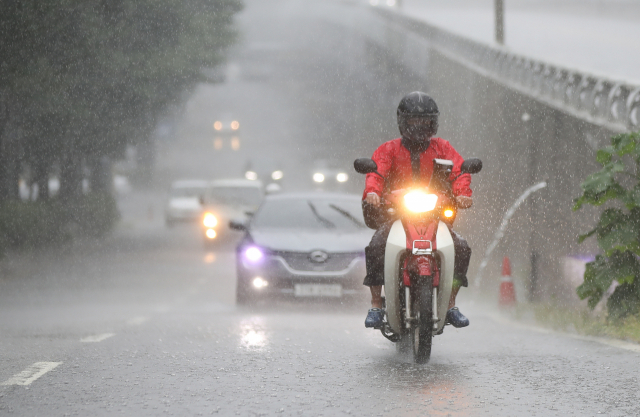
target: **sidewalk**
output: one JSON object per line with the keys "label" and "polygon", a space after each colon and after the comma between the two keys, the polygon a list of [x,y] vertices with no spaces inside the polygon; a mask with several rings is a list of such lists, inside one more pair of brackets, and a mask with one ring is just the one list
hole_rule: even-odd
{"label": "sidewalk", "polygon": [[[559,65],[619,80],[640,84],[640,1],[628,0],[505,0],[505,46],[512,52]],[[494,34],[494,0],[402,0],[401,12],[452,32],[488,44],[495,45]]]}

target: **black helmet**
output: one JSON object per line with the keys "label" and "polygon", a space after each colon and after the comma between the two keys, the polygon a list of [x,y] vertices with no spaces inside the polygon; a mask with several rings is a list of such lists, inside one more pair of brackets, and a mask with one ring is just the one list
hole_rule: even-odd
{"label": "black helmet", "polygon": [[402,98],[397,109],[397,120],[400,131],[404,138],[407,134],[407,127],[406,123],[408,119],[417,118],[423,118],[431,121],[431,128],[425,132],[421,132],[431,137],[437,133],[439,112],[436,102],[428,95],[422,92],[417,91],[408,94]]}

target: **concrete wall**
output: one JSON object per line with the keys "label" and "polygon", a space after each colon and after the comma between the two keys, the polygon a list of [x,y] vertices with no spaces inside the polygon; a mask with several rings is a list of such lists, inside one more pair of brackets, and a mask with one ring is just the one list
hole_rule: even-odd
{"label": "concrete wall", "polygon": [[[428,91],[438,100],[443,114],[441,134],[452,141],[464,156],[479,156],[485,163],[485,169],[474,181],[477,206],[473,212],[465,215],[463,225],[475,250],[476,265],[500,223],[502,216],[525,189],[541,181],[547,181],[548,187],[534,194],[517,212],[502,243],[495,251],[491,265],[485,276],[498,277],[501,256],[511,256],[519,279],[530,287],[533,297],[558,297],[571,300],[572,290],[563,278],[564,257],[595,254],[595,247],[577,244],[577,236],[588,230],[595,221],[594,210],[572,211],[573,199],[580,194],[580,182],[598,167],[594,160],[594,151],[588,143],[603,143],[612,132],[571,116],[493,81],[437,53],[431,53],[428,74]],[[530,270],[535,262],[535,271]]]}
{"label": "concrete wall", "polygon": [[[572,212],[573,199],[580,194],[580,184],[585,177],[599,168],[595,161],[595,150],[608,142],[612,134],[630,129],[630,111],[637,111],[638,95],[633,86],[593,79],[586,75],[524,61],[517,65],[514,58],[480,44],[481,53],[475,50],[472,42],[458,39],[430,26],[386,12],[358,9],[358,16],[345,17],[343,22],[361,35],[368,67],[378,75],[379,88],[388,101],[398,103],[402,91],[425,90],[437,100],[441,111],[440,136],[451,141],[463,156],[482,158],[485,169],[473,181],[475,207],[460,216],[456,226],[469,240],[474,252],[470,277],[473,281],[481,260],[506,211],[528,187],[542,181],[548,181],[548,187],[534,194],[515,214],[504,238],[493,254],[484,275],[483,286],[490,294],[497,294],[502,256],[511,256],[515,278],[522,298],[576,302],[575,287],[580,281],[580,266],[598,251],[594,241],[578,245],[578,235],[589,230],[597,222],[598,210],[588,208]],[[505,61],[511,64],[498,65],[490,59]]]}

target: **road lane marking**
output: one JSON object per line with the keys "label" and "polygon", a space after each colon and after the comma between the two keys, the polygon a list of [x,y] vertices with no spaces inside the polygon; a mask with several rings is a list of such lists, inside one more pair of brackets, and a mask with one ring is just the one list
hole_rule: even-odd
{"label": "road lane marking", "polygon": [[3,386],[14,385],[26,386],[30,384],[42,376],[46,373],[52,370],[63,362],[36,362],[6,381],[2,383]]}
{"label": "road lane marking", "polygon": [[135,326],[144,324],[145,322],[149,320],[149,318],[147,317],[141,316],[137,316],[127,321],[128,326],[129,325],[133,325]]}
{"label": "road lane marking", "polygon": [[87,343],[95,343],[100,342],[109,338],[116,335],[114,334],[116,333],[102,333],[104,334],[100,334],[87,336],[81,339],[80,342]]}

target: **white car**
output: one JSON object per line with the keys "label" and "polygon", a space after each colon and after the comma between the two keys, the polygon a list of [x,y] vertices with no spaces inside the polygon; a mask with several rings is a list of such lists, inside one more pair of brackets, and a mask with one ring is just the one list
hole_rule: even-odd
{"label": "white car", "polygon": [[172,183],[165,209],[165,221],[167,226],[171,226],[178,222],[188,222],[199,221],[202,215],[203,209],[203,202],[205,198],[209,184],[207,180],[180,180]]}
{"label": "white car", "polygon": [[205,200],[205,210],[203,216],[204,235],[205,243],[211,242],[219,236],[221,232],[227,232],[230,220],[246,221],[251,214],[257,210],[264,197],[264,190],[262,182],[258,180],[234,179],[226,179],[224,180],[215,180],[210,182],[207,194]]}

